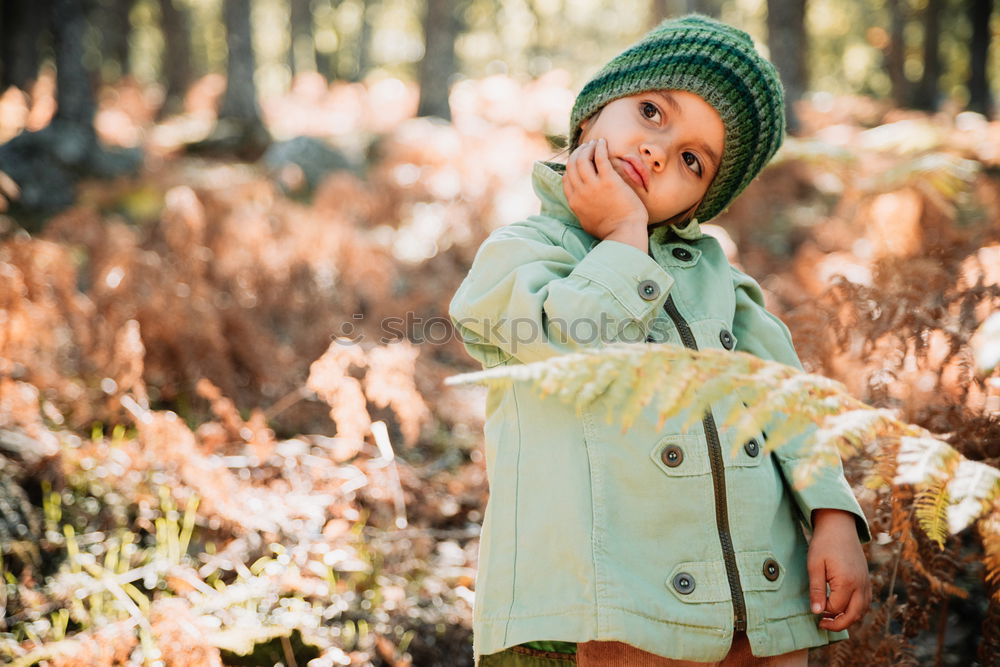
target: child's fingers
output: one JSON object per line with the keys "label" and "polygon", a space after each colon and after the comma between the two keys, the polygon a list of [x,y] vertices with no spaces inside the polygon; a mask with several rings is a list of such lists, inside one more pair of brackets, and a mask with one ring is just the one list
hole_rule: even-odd
{"label": "child's fingers", "polygon": [[809,588],[811,611],[817,615],[827,608],[826,587],[826,575],[825,560],[818,558],[810,558],[807,563],[807,569],[809,580]]}
{"label": "child's fingers", "polygon": [[579,159],[583,146],[583,144],[572,151],[567,161],[567,168],[574,166]]}
{"label": "child's fingers", "polygon": [[577,194],[586,190],[592,178],[593,165],[590,156],[591,141],[577,147],[571,154],[567,162],[566,172],[563,178],[563,191],[568,201],[572,203]]}
{"label": "child's fingers", "polygon": [[569,169],[568,168],[562,180],[563,192],[569,203],[574,199],[575,187],[573,184]]}
{"label": "child's fingers", "polygon": [[574,188],[579,187],[581,183],[579,171],[579,164],[582,152],[582,145],[572,152],[567,162],[566,170],[563,181],[567,184]]}
{"label": "child's fingers", "polygon": [[602,139],[597,140],[595,148],[595,156],[594,161],[596,172],[599,176],[608,176],[612,170],[609,158],[606,140]]}
{"label": "child's fingers", "polygon": [[596,141],[592,140],[581,146],[580,156],[577,165],[579,172],[579,177],[583,184],[588,184],[598,176],[594,164],[594,150],[596,145]]}
{"label": "child's fingers", "polygon": [[835,578],[830,587],[831,588],[827,604],[826,610],[835,613],[844,612],[852,598],[859,591],[861,591],[861,586],[850,586]]}
{"label": "child's fingers", "polygon": [[820,621],[819,626],[824,629],[835,631],[846,629],[850,625],[860,619],[867,607],[865,602],[866,596],[863,589],[859,588],[854,590],[849,602],[845,611],[835,618],[825,618]]}

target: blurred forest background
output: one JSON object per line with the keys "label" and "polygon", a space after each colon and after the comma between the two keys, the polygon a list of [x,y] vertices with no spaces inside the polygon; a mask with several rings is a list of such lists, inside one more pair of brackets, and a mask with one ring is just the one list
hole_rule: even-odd
{"label": "blurred forest background", "polygon": [[995,120],[1000,77],[1000,12],[991,0],[643,0],[0,0],[0,657],[13,665],[284,665],[471,666],[471,618],[479,529],[488,494],[482,448],[483,387],[442,383],[450,374],[477,369],[450,328],[446,306],[487,233],[538,210],[529,179],[531,164],[561,151],[575,93],[597,68],[663,18],[693,11],[716,15],[748,31],[779,67],[788,91],[790,136],[777,158],[723,216],[704,226],[767,291],[768,306],[789,324],[806,369],[843,382],[855,397],[935,433],[943,447],[876,437],[844,466],[877,536],[867,548],[874,584],[873,608],[846,641],[811,652],[814,665],[1000,665],[1000,315],[1000,121]]}

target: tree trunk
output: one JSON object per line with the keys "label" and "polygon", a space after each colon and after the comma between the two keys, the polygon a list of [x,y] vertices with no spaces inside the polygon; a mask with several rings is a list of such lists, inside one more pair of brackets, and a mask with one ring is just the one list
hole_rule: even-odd
{"label": "tree trunk", "polygon": [[684,0],[684,8],[686,12],[695,12],[718,18],[720,17],[721,12],[722,0]]}
{"label": "tree trunk", "polygon": [[805,27],[806,0],[768,0],[767,24],[768,28],[768,38],[771,60],[779,72],[785,91],[785,109],[788,132],[797,134],[801,125],[795,112],[794,103],[801,99],[808,87],[808,74],[806,66],[807,38]]}
{"label": "tree trunk", "polygon": [[[342,51],[344,44],[343,36],[338,33],[338,41],[337,48],[330,51],[320,49],[321,44],[314,39],[314,43],[316,63],[316,69],[320,73],[329,81],[333,81],[341,76],[341,70],[342,59],[339,52]],[[335,13],[342,0],[313,0],[315,9],[316,3],[321,2],[328,6],[330,13]]]}
{"label": "tree trunk", "polygon": [[49,12],[49,0],[32,1],[28,0],[3,0],[0,4],[0,94],[12,85],[27,92],[37,76],[39,65],[39,55]]}
{"label": "tree trunk", "polygon": [[83,7],[83,0],[53,0],[52,28],[55,47],[57,78],[57,110],[53,122],[62,122],[78,127],[81,132],[93,136],[93,121],[96,109],[91,77],[84,64],[84,37],[87,25]]}
{"label": "tree trunk", "polygon": [[915,101],[915,107],[933,112],[937,108],[938,82],[941,73],[939,48],[940,34],[940,14],[942,6],[942,0],[928,0],[923,15],[923,74],[917,90]]}
{"label": "tree trunk", "polygon": [[450,108],[448,98],[451,79],[456,70],[455,42],[460,30],[460,23],[457,17],[456,4],[454,0],[427,0],[423,24],[424,32],[425,51],[419,67],[420,96],[417,116],[435,116],[451,121]]}
{"label": "tree trunk", "polygon": [[218,118],[260,123],[260,112],[257,102],[254,75],[256,69],[254,52],[252,47],[250,14],[251,0],[223,0],[223,11],[227,37],[228,54],[227,63],[227,84]]}
{"label": "tree trunk", "polygon": [[203,140],[186,146],[188,153],[207,155],[223,158],[233,157],[254,162],[263,154],[270,142],[270,136],[263,122],[257,100],[254,76],[256,67],[251,38],[251,23],[250,18],[251,0],[223,0],[223,17],[226,28],[228,49],[226,90],[221,104],[216,125],[209,137]]}
{"label": "tree trunk", "polygon": [[532,17],[532,24],[531,35],[526,52],[529,73],[533,75],[533,63],[535,59],[540,57],[547,51],[543,42],[543,36],[546,28],[544,18],[537,5],[536,1],[532,0],[527,0],[525,4]]}
{"label": "tree trunk", "polygon": [[316,69],[327,81],[331,81],[337,78],[337,72],[336,51],[328,53],[317,51],[316,56]]}
{"label": "tree trunk", "polygon": [[972,33],[970,51],[970,73],[968,83],[970,97],[968,106],[972,110],[986,115],[990,114],[992,105],[988,74],[988,56],[991,38],[989,23],[993,8],[993,0],[971,0],[968,6],[970,22],[972,26]]}
{"label": "tree trunk", "polygon": [[100,0],[91,4],[96,10],[94,17],[93,28],[99,37],[97,41],[101,44],[102,68],[102,75],[113,81],[131,73],[129,38],[131,31],[130,13],[136,0]]}
{"label": "tree trunk", "polygon": [[159,111],[160,116],[181,111],[183,107],[183,99],[192,80],[190,17],[185,6],[177,4],[177,0],[159,0],[162,33],[164,41],[170,47],[163,50],[161,68],[165,82],[165,91],[164,102]]}
{"label": "tree trunk", "polygon": [[378,0],[364,0],[360,27],[355,44],[355,61],[354,70],[348,78],[353,81],[361,81],[371,68],[371,46],[373,29],[372,16]]}
{"label": "tree trunk", "polygon": [[649,27],[651,28],[657,25],[667,18],[670,14],[668,4],[668,0],[652,0],[650,10]]}
{"label": "tree trunk", "polygon": [[315,70],[317,61],[313,28],[313,14],[310,0],[290,0],[290,27],[289,66],[293,76],[304,71]]}
{"label": "tree trunk", "polygon": [[905,46],[904,30],[906,19],[904,14],[905,0],[888,0],[887,6],[890,13],[890,29],[889,42],[884,53],[886,68],[890,79],[891,95],[896,106],[903,107],[910,103],[909,85],[904,72]]}

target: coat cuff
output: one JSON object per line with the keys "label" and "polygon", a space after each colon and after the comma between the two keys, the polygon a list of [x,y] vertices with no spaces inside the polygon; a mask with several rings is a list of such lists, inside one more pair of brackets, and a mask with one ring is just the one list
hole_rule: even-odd
{"label": "coat cuff", "polygon": [[797,459],[786,459],[780,463],[785,469],[792,495],[801,514],[801,518],[809,533],[813,533],[812,510],[826,508],[843,510],[853,514],[859,541],[863,544],[870,542],[872,538],[867,520],[848,483],[844,477],[840,466],[824,466],[815,470],[813,478],[805,488],[797,489],[792,481]]}
{"label": "coat cuff", "polygon": [[675,279],[651,257],[634,246],[618,241],[605,239],[596,244],[572,271],[574,275],[585,278],[605,288],[626,310],[634,318],[646,322],[661,311]]}

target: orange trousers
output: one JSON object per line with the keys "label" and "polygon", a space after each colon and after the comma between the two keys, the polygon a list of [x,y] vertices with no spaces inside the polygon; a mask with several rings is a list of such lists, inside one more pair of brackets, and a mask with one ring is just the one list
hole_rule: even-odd
{"label": "orange trousers", "polygon": [[566,667],[575,664],[581,667],[808,667],[808,649],[802,649],[776,656],[758,657],[752,655],[748,638],[744,632],[736,632],[728,655],[720,662],[698,662],[665,658],[618,641],[591,641],[578,644],[576,654],[564,654],[537,650],[520,646],[512,647],[498,653],[481,656],[480,667]]}
{"label": "orange trousers", "polygon": [[578,644],[577,665],[583,667],[808,667],[808,649],[802,649],[776,656],[758,657],[752,655],[749,640],[744,632],[736,632],[729,653],[722,661],[709,663],[670,659],[646,652],[625,643],[610,641],[591,641]]}

